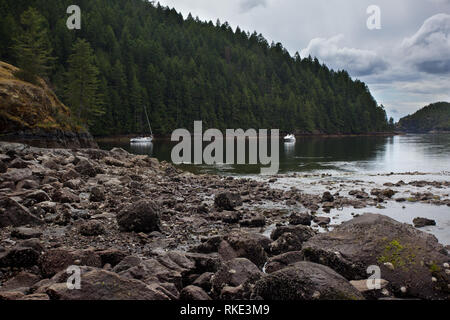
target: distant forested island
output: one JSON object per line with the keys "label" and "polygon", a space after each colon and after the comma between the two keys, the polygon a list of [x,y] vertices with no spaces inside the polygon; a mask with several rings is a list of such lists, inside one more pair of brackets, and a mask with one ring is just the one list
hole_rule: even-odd
{"label": "distant forested island", "polygon": [[405,117],[400,120],[397,126],[400,131],[415,133],[444,132],[450,132],[450,103],[446,102],[440,102],[431,104],[421,109],[415,113],[411,115]]}
{"label": "distant forested island", "polygon": [[292,57],[280,43],[270,43],[260,34],[246,32],[237,27],[234,31],[228,23],[202,21],[189,15],[185,20],[178,11],[142,0],[77,0],[82,12],[81,30],[70,30],[66,27],[67,11],[73,0],[1,0],[0,5],[0,60],[16,65],[25,70],[18,75],[31,81],[32,74],[45,78],[62,102],[71,108],[77,119],[95,135],[124,134],[142,132],[146,126],[143,108],[147,108],[155,133],[167,134],[178,128],[192,128],[194,120],[203,120],[204,127],[225,128],[276,128],[295,133],[356,134],[388,131],[392,129],[392,121],[388,121],[384,107],[376,102],[365,83],[352,79],[345,70],[333,71],[313,57],[302,57],[297,53]]}

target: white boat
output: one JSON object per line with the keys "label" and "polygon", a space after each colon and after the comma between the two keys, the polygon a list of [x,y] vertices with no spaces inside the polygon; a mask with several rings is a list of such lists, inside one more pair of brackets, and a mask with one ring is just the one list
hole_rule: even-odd
{"label": "white boat", "polygon": [[284,137],[284,141],[287,143],[291,142],[295,142],[296,140],[295,136],[293,134],[289,134]]}
{"label": "white boat", "polygon": [[153,137],[151,136],[149,137],[139,137],[130,139],[130,143],[151,143],[153,139]]}
{"label": "white boat", "polygon": [[150,136],[142,137],[131,138],[130,140],[130,144],[148,144],[152,142],[153,138],[152,130],[151,127],[149,119],[147,114],[146,107],[144,107],[144,110],[147,121],[150,131]]}

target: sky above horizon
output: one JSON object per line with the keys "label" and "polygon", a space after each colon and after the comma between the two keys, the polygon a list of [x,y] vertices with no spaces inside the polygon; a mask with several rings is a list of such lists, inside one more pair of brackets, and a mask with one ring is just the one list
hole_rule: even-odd
{"label": "sky above horizon", "polygon": [[[311,55],[335,70],[346,69],[353,78],[366,82],[377,102],[384,105],[388,115],[396,120],[434,102],[443,101],[450,101],[450,0],[258,0],[229,0],[225,1],[201,0],[160,0],[161,5],[176,9],[186,18],[189,13],[203,21],[227,21],[234,30],[238,25],[242,30],[261,33],[268,41],[280,42],[293,55],[298,51],[302,57]],[[372,4],[380,7],[381,29],[369,29],[366,22],[373,14],[366,11]]]}

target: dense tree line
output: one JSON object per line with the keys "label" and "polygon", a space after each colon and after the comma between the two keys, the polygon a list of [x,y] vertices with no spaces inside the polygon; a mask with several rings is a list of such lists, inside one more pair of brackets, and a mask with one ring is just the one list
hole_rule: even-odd
{"label": "dense tree line", "polygon": [[[90,121],[90,130],[95,134],[119,134],[141,132],[145,126],[143,108],[147,108],[155,133],[166,134],[177,128],[192,128],[194,120],[202,120],[205,127],[224,128],[278,128],[286,132],[295,131],[299,133],[363,133],[389,130],[384,107],[378,105],[363,82],[351,79],[346,71],[334,71],[310,57],[302,58],[297,54],[292,57],[280,43],[269,44],[261,34],[245,32],[238,27],[234,31],[227,23],[202,21],[189,15],[186,19],[174,10],[142,0],[77,0],[82,12],[82,30],[68,30],[66,8],[73,3],[68,0],[1,0],[0,5],[0,59],[15,64],[20,63],[14,40],[26,32],[21,17],[31,6],[43,16],[48,33],[53,57],[45,74],[56,92],[71,108],[80,112],[80,99],[75,101],[67,95],[68,73],[75,72],[74,65],[77,60],[73,55],[76,50],[88,53],[89,48],[80,46],[81,39],[92,48],[94,69],[89,68],[98,80],[95,87],[98,91],[90,101],[93,109],[101,112],[86,113]],[[103,105],[101,109],[92,105],[93,101]]]}
{"label": "dense tree line", "polygon": [[433,131],[443,131],[450,132],[450,103],[444,102],[439,102],[437,103],[431,104],[421,109],[415,113],[411,115],[405,117],[400,120],[397,126],[399,130],[408,132],[421,133],[427,133]]}

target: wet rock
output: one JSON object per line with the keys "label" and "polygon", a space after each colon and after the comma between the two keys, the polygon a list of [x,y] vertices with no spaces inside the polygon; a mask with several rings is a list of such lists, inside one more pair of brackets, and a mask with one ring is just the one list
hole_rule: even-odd
{"label": "wet rock", "polygon": [[264,277],[255,284],[253,296],[262,298],[265,300],[284,300],[288,301],[297,300],[363,300],[363,295],[344,278],[331,269],[325,266],[309,262],[298,262],[291,266],[278,271]]}
{"label": "wet rock", "polygon": [[115,273],[100,269],[96,269],[88,272],[81,275],[82,286],[82,290],[70,290],[65,282],[51,285],[46,292],[51,299],[60,300],[168,300],[169,298],[161,292],[152,288],[139,280],[125,278],[120,276]]}
{"label": "wet rock", "polygon": [[249,260],[245,258],[235,258],[224,263],[223,265],[213,277],[212,280],[212,286],[216,293],[220,293],[225,286],[229,286],[236,287],[250,280],[253,281],[260,278],[263,274],[256,265]]}
{"label": "wet rock", "polygon": [[78,173],[82,175],[91,177],[95,177],[97,173],[101,173],[101,170],[89,160],[85,158],[78,158],[78,161],[75,167],[75,169]]}
{"label": "wet rock", "polygon": [[105,233],[105,229],[102,222],[94,220],[93,220],[82,223],[78,228],[80,234],[86,236],[96,236],[101,235]]}
{"label": "wet rock", "polygon": [[119,167],[131,167],[131,165],[130,163],[126,163],[117,159],[116,159],[112,157],[105,157],[103,160],[107,165]]}
{"label": "wet rock", "polygon": [[66,182],[70,180],[72,180],[79,179],[81,175],[76,171],[72,169],[68,169],[62,176],[62,180]]}
{"label": "wet rock", "polygon": [[313,221],[319,225],[320,226],[327,226],[331,221],[332,220],[328,217],[317,216],[315,217],[314,217]]}
{"label": "wet rock", "polygon": [[0,292],[0,301],[8,301],[19,300],[25,296],[22,292],[16,291],[8,291],[4,292]]}
{"label": "wet rock", "polygon": [[221,212],[216,214],[219,220],[223,220],[221,221],[228,224],[234,224],[239,223],[242,217],[242,213],[237,211],[223,211]]}
{"label": "wet rock", "polygon": [[222,243],[223,237],[221,236],[213,236],[215,237],[205,238],[207,239],[202,239],[202,243],[192,249],[192,252],[205,253],[207,253],[218,252],[221,241]]}
{"label": "wet rock", "polygon": [[19,267],[17,268],[25,267],[23,268],[30,267],[36,265],[40,256],[40,252],[36,251],[34,248],[24,247],[19,245],[7,251],[0,254],[0,267]]}
{"label": "wet rock", "polygon": [[11,168],[23,169],[29,167],[30,164],[29,163],[25,161],[20,158],[16,158],[10,162],[8,167]]}
{"label": "wet rock", "polygon": [[5,173],[7,171],[7,167],[5,163],[1,160],[0,161],[0,173]]}
{"label": "wet rock", "polygon": [[245,219],[240,222],[240,225],[243,227],[256,228],[260,227],[264,227],[266,223],[266,221],[265,217],[261,215],[259,215]]}
{"label": "wet rock", "polygon": [[108,250],[104,250],[96,252],[100,257],[102,266],[109,264],[113,267],[114,267],[122,261],[127,255],[126,253],[117,249],[106,249]]}
{"label": "wet rock", "polygon": [[329,192],[324,192],[322,196],[322,200],[320,201],[325,202],[334,202],[334,196]]}
{"label": "wet rock", "polygon": [[43,293],[34,293],[36,294],[32,294],[24,296],[25,297],[20,298],[20,300],[29,301],[43,301],[50,300],[50,298],[47,294]]}
{"label": "wet rock", "polygon": [[118,213],[117,220],[121,230],[126,231],[144,232],[149,233],[155,231],[161,231],[160,226],[160,207],[154,202],[150,200],[141,200],[136,203],[132,203]]}
{"label": "wet rock", "polygon": [[2,174],[2,176],[3,180],[7,181],[11,181],[15,183],[16,183],[23,180],[31,179],[32,177],[32,171],[28,168],[19,169],[15,168],[8,168],[6,172]]}
{"label": "wet rock", "polygon": [[[403,224],[385,216],[373,214],[365,214],[334,228],[332,232],[318,235],[303,244],[303,252],[305,259],[329,266],[349,280],[359,280],[367,278],[366,268],[372,265],[380,266],[382,277],[390,283],[395,293],[402,294],[401,287],[407,287],[407,296],[427,299],[436,299],[448,297],[449,291],[449,278],[439,266],[448,261],[448,255],[444,253],[444,248],[433,235],[422,232],[407,224]],[[431,281],[434,276],[436,282]]]}
{"label": "wet rock", "polygon": [[28,209],[20,204],[16,201],[11,198],[0,199],[0,228],[11,226],[17,227],[27,225],[39,225],[43,223],[43,221],[37,217],[32,214]]}
{"label": "wet rock", "polygon": [[297,237],[299,242],[302,243],[308,240],[314,236],[315,236],[315,232],[309,227],[301,225],[289,225],[287,226],[280,226],[275,229],[272,233],[271,235],[271,239],[275,241],[285,233],[290,233],[296,236]]}
{"label": "wet rock", "polygon": [[35,203],[38,203],[46,201],[51,201],[51,199],[50,197],[45,191],[41,190],[36,190],[36,191],[29,193],[26,197],[26,199],[31,199],[35,201]]}
{"label": "wet rock", "polygon": [[303,254],[299,251],[292,251],[276,256],[275,256],[269,259],[265,267],[265,271],[269,274],[280,270],[286,267],[295,263],[303,260]]}
{"label": "wet rock", "polygon": [[209,292],[210,291],[212,287],[211,280],[214,274],[215,273],[210,272],[206,272],[202,274],[193,282],[193,285],[200,287],[207,292]]}
{"label": "wet rock", "polygon": [[360,190],[351,190],[350,192],[349,190],[349,195],[355,196],[356,198],[361,199],[367,199],[369,198],[369,194],[367,192]]}
{"label": "wet rock", "polygon": [[220,244],[218,251],[221,258],[226,261],[241,257],[246,258],[255,263],[258,267],[262,267],[268,259],[264,248],[269,249],[270,240],[259,234],[239,232],[233,232],[226,236]]}
{"label": "wet rock", "polygon": [[73,203],[80,202],[80,198],[69,189],[67,188],[62,188],[60,189],[55,191],[52,196],[53,201],[61,203]]}
{"label": "wet rock", "polygon": [[185,301],[199,301],[212,300],[204,290],[197,286],[191,285],[182,289],[180,293],[180,300]]}
{"label": "wet rock", "polygon": [[26,294],[34,284],[41,280],[40,277],[34,274],[27,272],[22,271],[18,274],[4,283],[0,288],[0,291],[17,291]]}
{"label": "wet rock", "polygon": [[39,262],[41,271],[43,275],[47,277],[51,277],[57,273],[61,271],[66,270],[69,266],[74,265],[97,267],[98,268],[102,267],[101,263],[101,259],[99,255],[92,250],[79,250],[57,249],[53,249],[48,251],[42,255]]}
{"label": "wet rock", "polygon": [[306,213],[303,213],[299,214],[292,214],[289,218],[289,224],[292,225],[299,225],[310,226],[313,218],[310,214]]}
{"label": "wet rock", "polygon": [[281,235],[278,239],[270,244],[270,253],[274,255],[277,255],[291,251],[297,251],[301,250],[303,241],[296,235],[292,233],[288,232],[286,232]]}
{"label": "wet rock", "polygon": [[416,228],[422,228],[428,226],[434,226],[436,225],[436,221],[431,219],[423,218],[418,217],[413,220],[413,223]]}
{"label": "wet rock", "polygon": [[240,195],[236,193],[226,192],[221,192],[223,193],[218,193],[215,197],[214,204],[215,202],[216,207],[221,209],[226,210],[232,211],[233,210],[237,207],[242,205],[242,200]]}
{"label": "wet rock", "polygon": [[11,236],[19,239],[23,239],[40,238],[42,234],[42,233],[40,230],[31,228],[22,227],[18,227],[18,228],[13,229],[11,233]]}
{"label": "wet rock", "polygon": [[65,187],[73,190],[77,190],[81,187],[82,183],[80,179],[72,179],[65,182],[64,181],[63,187]]}

